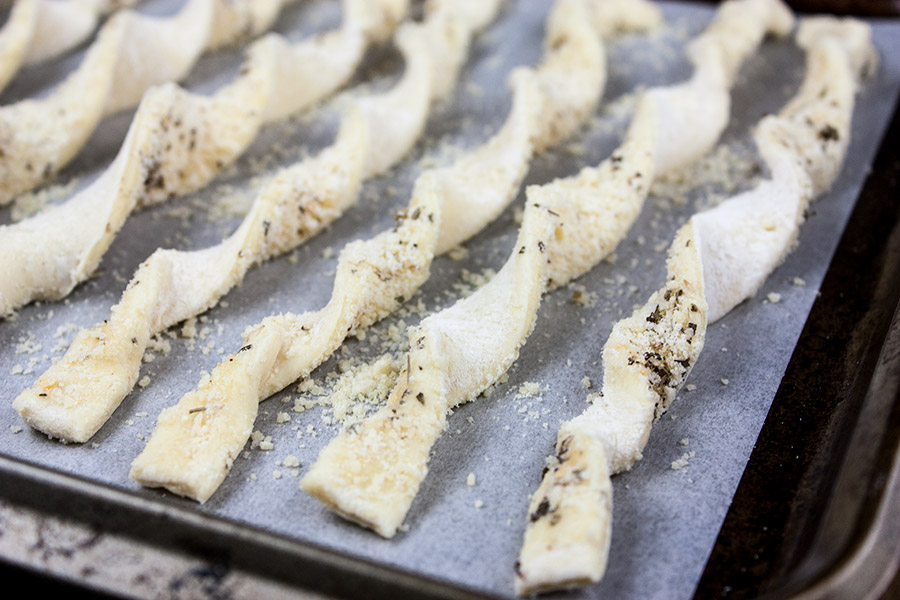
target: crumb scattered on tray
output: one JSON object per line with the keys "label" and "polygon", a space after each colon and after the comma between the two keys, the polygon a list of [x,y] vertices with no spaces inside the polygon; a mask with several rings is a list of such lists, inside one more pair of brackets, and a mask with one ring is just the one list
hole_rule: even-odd
{"label": "crumb scattered on tray", "polygon": [[672,462],[670,466],[671,470],[680,470],[685,468],[689,465],[689,460],[695,456],[695,451],[684,452],[680,458]]}

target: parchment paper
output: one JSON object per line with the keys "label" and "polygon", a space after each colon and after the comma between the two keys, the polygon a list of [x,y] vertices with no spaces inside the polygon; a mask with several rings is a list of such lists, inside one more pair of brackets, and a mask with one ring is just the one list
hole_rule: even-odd
{"label": "parchment paper", "polygon": [[[239,459],[219,492],[203,507],[184,500],[187,507],[488,592],[512,596],[513,569],[525,523],[528,496],[536,487],[560,423],[586,407],[585,375],[600,384],[600,351],[613,324],[664,282],[664,250],[676,230],[707,197],[701,194],[682,206],[652,197],[612,264],[604,262],[577,282],[599,298],[593,307],[576,305],[567,287],[545,297],[537,325],[505,384],[452,414],[448,431],[435,447],[429,473],[406,521],[409,530],[388,541],[340,519],[304,494],[283,459],[290,454],[300,459],[302,473],[337,430],[323,408],[293,414],[294,386],[262,404],[256,428],[273,439],[274,451],[251,450]],[[128,220],[104,260],[99,274],[62,302],[28,306],[0,328],[0,452],[130,490],[153,499],[166,493],[141,489],[126,476],[159,412],[182,396],[226,353],[239,348],[241,330],[274,312],[318,309],[329,298],[337,254],[346,242],[389,228],[394,210],[406,204],[412,182],[426,164],[448,160],[460,148],[477,145],[500,125],[510,104],[504,77],[513,66],[539,61],[547,1],[519,0],[476,42],[455,97],[430,118],[427,140],[386,177],[365,184],[360,202],[327,231],[300,249],[293,263],[284,256],[250,272],[243,283],[207,314],[210,333],[188,350],[188,339],[171,340],[172,350],[142,367],[151,384],[134,390],[90,444],[62,445],[24,427],[9,404],[65,349],[74,335],[65,325],[89,326],[105,318],[137,265],[157,247],[198,248],[214,243],[239,222],[239,215],[211,219],[208,214],[228,214],[232,195],[250,195],[264,173],[330,144],[334,129],[334,111],[322,109],[265,130],[234,171],[200,193],[135,214]],[[709,329],[706,347],[689,380],[697,389],[683,392],[653,430],[643,461],[614,480],[615,518],[609,569],[603,583],[566,594],[573,598],[687,598],[692,594],[830,259],[881,138],[900,86],[900,23],[880,21],[873,30],[883,64],[859,95],[848,160],[833,189],[817,201],[800,235],[799,246],[754,297]],[[637,87],[680,81],[691,71],[679,50],[684,39],[703,28],[712,13],[711,7],[665,3],[668,28],[655,36],[626,36],[609,46],[610,75],[603,107],[589,129],[567,146],[536,160],[526,183],[539,184],[597,162],[614,150],[629,118],[627,94]],[[752,148],[747,131],[763,114],[777,109],[793,94],[802,75],[802,54],[790,40],[768,42],[744,67],[733,97],[733,119],[722,143],[742,151]],[[447,304],[463,269],[476,273],[501,266],[516,234],[512,208],[468,244],[469,256],[458,263],[441,256],[419,297],[430,311]],[[85,150],[57,180],[85,185],[111,160],[124,137],[132,112],[106,119]],[[287,9],[276,29],[294,39],[335,26],[341,17],[337,1],[314,0]],[[80,61],[81,52],[23,73],[0,98],[3,103],[45,92]],[[228,81],[240,65],[240,50],[205,56],[185,84],[191,90],[210,91]],[[388,85],[402,68],[389,51],[369,61],[359,79]],[[341,358],[368,356],[379,351],[371,336],[365,342],[349,341]],[[142,11],[172,13],[180,1],[143,2]],[[541,397],[516,398],[523,382],[540,383]],[[695,452],[683,470],[669,467],[686,452]],[[337,364],[333,358],[313,374],[319,380]],[[279,411],[292,414],[290,423],[276,423]],[[770,291],[782,295],[778,304],[764,300]],[[10,223],[11,209],[3,209],[0,222]],[[477,476],[474,488],[465,483],[470,472]]]}

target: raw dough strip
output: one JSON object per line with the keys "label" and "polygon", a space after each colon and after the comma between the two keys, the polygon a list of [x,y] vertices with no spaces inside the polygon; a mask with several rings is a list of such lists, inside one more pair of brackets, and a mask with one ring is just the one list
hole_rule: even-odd
{"label": "raw dough strip", "polygon": [[401,373],[386,406],[355,427],[339,434],[321,453],[301,483],[303,488],[336,512],[390,538],[402,523],[427,472],[431,448],[446,426],[448,409],[475,398],[509,368],[533,327],[543,291],[580,276],[612,251],[636,218],[655,174],[665,172],[708,152],[727,123],[730,89],[738,66],[756,48],[767,31],[786,34],[793,23],[790,11],[777,0],[739,0],[724,4],[713,23],[690,47],[696,75],[684,85],[650,90],[643,96],[623,144],[597,168],[586,168],[576,176],[529,188],[523,222],[511,256],[496,277],[473,294],[411,328],[407,372]]}
{"label": "raw dough strip", "polygon": [[[344,21],[340,29],[294,45],[273,33],[251,45],[244,65],[235,80],[209,97],[192,94],[171,83],[150,89],[144,96],[124,143],[115,160],[99,178],[69,200],[31,218],[0,229],[0,316],[35,299],[58,299],[68,294],[76,285],[91,276],[127,216],[138,206],[156,203],[194,191],[209,182],[248,147],[263,124],[275,122],[330,95],[351,77],[369,44],[389,37],[406,13],[408,0],[344,0]],[[203,20],[187,18],[204,7],[205,0],[193,0],[177,17],[184,27],[199,27]],[[107,28],[102,36],[118,36],[125,30],[121,27]],[[279,0],[252,3],[254,12]],[[54,132],[69,129],[52,118]],[[130,34],[151,33],[142,27]],[[80,81],[76,76],[64,85]],[[116,79],[119,87],[128,79]],[[224,6],[241,7],[229,1]]]}
{"label": "raw dough strip", "polygon": [[132,10],[124,10],[111,17],[100,30],[79,67],[46,98],[26,100],[0,108],[0,205],[8,203],[18,194],[32,189],[66,166],[84,145],[104,116],[136,105],[151,86],[184,78],[204,50],[225,45],[269,29],[285,0],[188,0],[176,15],[162,18],[144,15]]}
{"label": "raw dough strip", "polygon": [[800,91],[779,116],[764,117],[754,135],[772,178],[708,211],[693,216],[677,234],[669,252],[667,283],[629,318],[616,323],[603,351],[604,381],[601,395],[583,414],[562,425],[557,439],[555,465],[547,471],[530,504],[528,522],[516,574],[516,591],[523,594],[599,581],[605,571],[612,525],[612,489],[609,475],[628,470],[640,458],[653,422],[668,408],[703,348],[707,322],[715,321],[758,290],[764,280],[792,249],[809,200],[828,189],[841,168],[849,140],[851,115],[859,78],[876,62],[868,26],[860,22],[813,17],[802,22],[796,38],[807,53],[808,72]]}
{"label": "raw dough strip", "polygon": [[[436,4],[423,24],[406,24],[397,32],[397,42],[407,63],[403,79],[389,92],[360,100],[346,115],[336,143],[316,157],[283,170],[262,189],[240,227],[219,245],[197,251],[157,250],[135,273],[119,304],[113,307],[108,321],[80,333],[67,353],[14,401],[14,407],[31,427],[65,441],[86,442],[106,421],[137,382],[143,354],[152,335],[210,308],[237,283],[253,265],[290,250],[322,231],[356,201],[361,181],[390,168],[406,154],[422,133],[432,102],[450,93],[467,52],[473,30],[487,23],[499,8],[499,0],[490,5],[483,0],[467,0],[484,11],[483,16],[457,10],[466,5],[458,0],[445,0]],[[482,17],[476,22],[465,21],[466,16]],[[441,73],[440,83],[433,75]]]}
{"label": "raw dough strip", "polygon": [[[144,485],[161,486],[203,502],[221,485],[233,459],[247,442],[260,401],[316,368],[350,335],[392,312],[426,280],[434,253],[453,247],[492,220],[516,194],[539,137],[543,143],[556,143],[569,127],[573,112],[587,117],[599,100],[606,77],[602,45],[581,0],[559,1],[548,24],[547,57],[539,70],[519,69],[511,77],[515,95],[510,115],[501,130],[484,145],[465,154],[453,167],[426,172],[416,182],[410,205],[399,214],[397,228],[367,241],[354,241],[341,252],[332,299],[325,308],[317,312],[268,318],[245,334],[245,347],[214,369],[212,377],[161,415],[153,436],[132,467],[131,477]],[[653,5],[637,0],[613,0],[589,5],[609,9],[617,3],[631,10],[598,11],[593,15],[606,25],[626,25],[621,16],[641,17],[645,26],[655,25],[660,19]],[[543,91],[555,81],[577,81],[566,95],[558,87],[549,98]],[[477,190],[480,203],[470,200]]]}
{"label": "raw dough strip", "polygon": [[0,91],[4,88],[20,69],[58,56],[77,46],[94,32],[100,18],[120,8],[133,5],[138,0],[70,0],[66,3],[55,0],[17,0],[11,8],[9,15],[0,32]]}

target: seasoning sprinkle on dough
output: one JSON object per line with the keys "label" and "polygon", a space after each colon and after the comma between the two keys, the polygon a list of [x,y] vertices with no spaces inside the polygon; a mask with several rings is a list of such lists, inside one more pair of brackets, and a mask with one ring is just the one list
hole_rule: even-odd
{"label": "seasoning sprinkle on dough", "polygon": [[[223,480],[233,459],[250,436],[258,402],[309,371],[328,356],[353,327],[345,321],[367,315],[366,295],[382,289],[377,283],[389,282],[388,302],[394,307],[403,293],[404,277],[394,277],[399,259],[393,253],[393,238],[402,238],[398,246],[413,251],[414,240],[433,227],[434,212],[421,205],[399,216],[396,230],[370,254],[364,245],[343,252],[338,267],[338,281],[350,280],[364,289],[358,305],[354,297],[362,293],[344,283],[346,293],[319,314],[283,315],[267,319],[247,333],[245,351],[228,358],[214,370],[210,380],[160,416],[159,424],[143,453],[134,462],[130,476],[145,486],[161,486],[204,502]],[[294,206],[297,196],[276,183],[270,200],[261,196],[237,233],[224,243],[234,246],[227,251],[215,250],[217,256],[234,270],[215,269],[233,280],[247,269],[242,265],[288,250],[322,228],[355,200],[362,179],[384,171],[402,158],[422,132],[432,102],[451,93],[469,49],[472,35],[492,21],[500,6],[499,0],[487,4],[484,0],[455,1],[432,2],[424,23],[405,25],[398,33],[398,43],[403,49],[409,64],[404,80],[386,95],[365,100],[357,111],[347,116],[337,144],[293,174],[301,185],[300,203]],[[184,409],[210,401],[217,410],[206,410],[202,418],[184,421]]]}
{"label": "seasoning sprinkle on dough", "polygon": [[[445,17],[426,29],[410,25],[402,27],[396,38],[407,64],[402,80],[389,92],[359,100],[348,112],[334,144],[314,158],[284,169],[262,189],[240,227],[219,245],[195,251],[157,250],[136,270],[120,302],[112,308],[110,317],[98,326],[80,333],[62,360],[52,366],[13,403],[28,424],[60,440],[85,442],[101,427],[133,387],[140,371],[141,359],[153,335],[210,308],[245,276],[250,267],[294,248],[320,232],[356,201],[362,180],[377,175],[401,159],[421,135],[435,92],[432,74],[436,62],[428,48],[441,33],[448,42],[459,39],[460,24]],[[390,119],[390,114],[404,114],[404,119]]]}
{"label": "seasoning sprinkle on dough", "polygon": [[557,439],[555,465],[545,473],[541,485],[532,498],[525,536],[516,570],[516,589],[523,594],[596,582],[605,574],[612,520],[611,475],[629,469],[640,458],[654,421],[666,410],[685,381],[703,346],[707,324],[720,318],[740,302],[754,295],[766,278],[792,249],[809,200],[827,190],[839,173],[848,146],[854,98],[861,77],[874,67],[876,57],[868,25],[857,21],[809,17],[798,28],[797,41],[807,54],[807,73],[798,93],[777,116],[763,117],[753,137],[770,171],[770,179],[710,210],[696,214],[678,232],[669,250],[667,283],[629,318],[617,322],[603,350],[603,391],[583,414],[562,425]]}
{"label": "seasoning sprinkle on dough", "polygon": [[[388,537],[394,535],[408,511],[427,472],[431,449],[447,424],[448,409],[474,398],[507,371],[532,329],[543,292],[583,274],[615,248],[638,214],[655,175],[678,167],[709,152],[728,121],[730,88],[741,63],[758,45],[767,31],[787,34],[793,21],[789,12],[778,0],[740,0],[721,7],[718,18],[691,46],[691,57],[697,66],[693,78],[682,85],[650,90],[643,97],[622,146],[597,168],[585,168],[579,175],[527,189],[527,204],[517,240],[505,265],[487,285],[449,308],[428,317],[410,331],[410,378],[401,376],[385,407],[357,426],[355,433],[343,432],[324,449],[303,480],[304,488],[336,512]],[[408,402],[407,398],[421,391],[426,403]]]}
{"label": "seasoning sprinkle on dough", "polygon": [[[512,77],[515,94],[512,110],[502,130],[482,147],[465,154],[453,167],[426,172],[415,184],[411,204],[398,215],[396,228],[368,241],[352,242],[342,251],[331,301],[325,308],[312,314],[272,316],[248,331],[247,341],[253,343],[253,352],[227,359],[214,371],[210,384],[186,397],[165,415],[144,453],[136,460],[131,474],[142,483],[162,486],[202,501],[214,492],[227,473],[230,457],[239,452],[256,416],[258,402],[307,373],[327,358],[346,338],[396,309],[425,281],[441,234],[445,250],[454,247],[487,223],[513,198],[540,137],[551,143],[565,129],[538,118],[542,113],[569,116],[574,110],[587,116],[599,99],[604,81],[602,47],[579,0],[561,2],[550,22],[547,41],[548,59],[538,71],[518,70]],[[199,398],[228,404],[228,413],[206,421],[196,435],[178,417]],[[464,221],[445,231],[442,215],[447,205],[451,214],[462,214],[467,204],[455,205],[477,189],[484,203],[478,206],[482,223]],[[588,88],[589,93],[577,85],[577,93],[544,95],[541,88],[554,79],[563,80],[566,71]],[[651,25],[658,22],[658,13],[648,4],[635,0],[625,2],[640,13],[643,8]],[[173,446],[183,449],[181,461],[164,458]],[[544,102],[552,100],[552,106],[568,106],[570,110],[546,111]],[[414,396],[418,404],[424,404],[425,394]]]}
{"label": "seasoning sprinkle on dough", "polygon": [[[248,0],[188,0],[178,13],[169,17],[152,17],[130,10],[118,12],[104,24],[79,67],[46,98],[26,100],[0,108],[0,131],[2,138],[0,161],[0,205],[7,203],[19,194],[32,189],[66,166],[84,145],[103,117],[136,105],[151,86],[184,79],[202,52],[235,43],[270,28],[285,0],[266,0],[255,2]],[[44,5],[77,5],[85,2],[40,2],[42,14],[49,11]],[[136,57],[153,57],[136,64]]]}
{"label": "seasoning sprinkle on dough", "polygon": [[[344,21],[339,29],[293,45],[274,33],[250,45],[246,61],[236,79],[210,96],[195,95],[171,83],[150,89],[144,95],[121,149],[112,164],[90,185],[64,203],[13,225],[0,227],[0,316],[34,300],[60,299],[68,294],[76,285],[91,276],[126,218],[134,209],[184,195],[206,185],[248,148],[262,125],[283,119],[331,94],[351,78],[369,45],[388,38],[406,13],[408,0],[344,0]],[[114,77],[117,89],[144,90],[145,84],[109,74],[109,69],[83,67],[65,83],[79,100],[66,99],[61,108],[85,104],[95,88],[107,88],[91,77]],[[86,60],[114,61],[118,53],[100,46],[107,43],[117,49],[119,38],[128,34],[164,38],[160,23],[145,31],[119,19],[122,25],[107,29]],[[174,18],[186,28],[206,27],[196,13],[210,0],[193,0]],[[52,135],[76,130],[75,125],[53,118]],[[2,157],[25,156],[20,148],[4,147]],[[41,142],[41,156],[52,153],[53,141]],[[272,0],[252,4],[254,12],[272,4]],[[178,37],[192,38],[200,33],[187,28]],[[0,171],[0,182],[11,181],[11,176]],[[0,133],[5,112],[0,107]],[[41,126],[46,126],[47,117],[41,117]],[[28,121],[21,115],[13,121]]]}

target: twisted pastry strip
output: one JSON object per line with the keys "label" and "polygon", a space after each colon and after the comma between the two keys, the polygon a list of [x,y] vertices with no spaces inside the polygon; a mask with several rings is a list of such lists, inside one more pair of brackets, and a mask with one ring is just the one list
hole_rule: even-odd
{"label": "twisted pastry strip", "polygon": [[703,348],[707,325],[753,294],[792,248],[810,199],[828,189],[838,174],[848,146],[852,110],[859,77],[874,63],[869,27],[861,22],[820,18],[804,20],[798,31],[798,41],[808,54],[808,73],[798,94],[778,116],[764,117],[754,135],[772,178],[712,209],[695,215],[679,230],[669,251],[667,283],[629,318],[616,323],[603,351],[604,381],[601,397],[581,415],[562,425],[557,440],[556,466],[547,471],[532,501],[515,581],[520,594],[598,581],[605,570],[611,531],[612,489],[609,475],[628,470],[640,458],[653,422],[668,408]]}
{"label": "twisted pastry strip", "polygon": [[[417,180],[410,205],[400,213],[398,227],[367,241],[352,242],[342,251],[332,297],[327,306],[318,312],[268,318],[247,333],[244,347],[214,370],[211,379],[160,416],[159,423],[143,453],[134,461],[131,476],[144,485],[161,486],[204,502],[225,478],[232,458],[240,451],[249,436],[259,402],[317,367],[350,335],[392,312],[426,280],[435,249],[454,247],[492,219],[515,194],[526,171],[537,138],[563,129],[550,127],[540,118],[546,107],[541,85],[547,72],[556,78],[564,68],[591,91],[564,100],[585,115],[591,111],[575,102],[578,97],[592,106],[598,102],[605,78],[602,47],[588,20],[583,0],[565,0],[556,5],[548,27],[547,45],[548,58],[536,73],[528,68],[513,73],[514,100],[511,113],[502,129],[483,146],[466,154],[453,167],[426,172]],[[623,3],[646,14],[645,24],[655,24],[659,15],[648,3],[627,0]],[[477,189],[483,202],[477,205],[467,200]],[[465,217],[470,211],[481,215],[480,220]],[[569,55],[569,61],[550,59],[559,55]],[[444,214],[461,216],[454,219],[442,219]]]}
{"label": "twisted pastry strip", "polygon": [[[263,124],[279,120],[322,99],[344,84],[355,70],[368,44],[391,33],[407,10],[407,0],[344,0],[345,14],[341,29],[292,46],[283,37],[272,34],[253,44],[241,72],[235,80],[209,97],[192,94],[170,83],[146,92],[122,147],[113,163],[99,178],[68,201],[34,217],[0,229],[0,316],[34,299],[60,299],[92,274],[125,219],[136,206],[155,203],[194,191],[210,181],[247,148]],[[204,5],[198,0],[187,6],[177,18],[187,19],[188,11],[197,11]],[[264,3],[252,5],[257,11]]]}
{"label": "twisted pastry strip", "polygon": [[[403,157],[422,132],[431,105],[438,91],[434,76],[437,64],[451,62],[460,67],[471,33],[453,11],[452,4],[444,2],[423,25],[408,24],[399,30],[396,39],[408,65],[401,81],[388,93],[363,99],[347,115],[335,144],[316,157],[283,170],[262,189],[240,227],[218,246],[196,251],[158,250],[142,264],[133,277],[120,303],[113,307],[110,318],[94,328],[80,333],[66,355],[17,398],[13,405],[29,425],[55,437],[69,441],[85,442],[101,427],[133,387],[139,375],[141,359],[152,335],[211,307],[240,280],[253,265],[292,249],[318,233],[356,201],[361,181],[389,168]],[[444,71],[444,82],[456,80],[453,72]],[[452,87],[442,83],[441,92],[448,93]]]}
{"label": "twisted pastry strip", "polygon": [[[407,372],[401,374],[386,406],[356,428],[340,433],[323,451],[302,482],[303,488],[337,512],[390,538],[401,524],[427,471],[430,449],[446,426],[448,409],[474,398],[507,371],[532,328],[543,291],[583,274],[615,248],[637,216],[654,175],[672,168],[686,157],[699,157],[711,148],[727,121],[730,88],[738,65],[756,47],[767,30],[785,34],[792,22],[790,14],[778,0],[739,0],[729,4],[690,48],[697,72],[687,84],[652,90],[643,97],[622,146],[597,168],[587,168],[575,177],[528,189],[524,219],[511,256],[494,279],[473,294],[411,329]],[[677,134],[663,133],[668,128],[678,128]]]}
{"label": "twisted pastry strip", "polygon": [[6,22],[0,30],[0,90],[2,90],[21,68],[58,56],[80,44],[94,31],[100,18],[119,8],[135,4],[136,0],[71,0],[67,2],[48,0],[18,0],[13,6]]}
{"label": "twisted pastry strip", "polygon": [[79,67],[47,97],[37,100],[26,100],[0,108],[0,205],[7,203],[20,193],[31,189],[64,167],[81,149],[104,116],[136,105],[150,86],[183,79],[204,50],[221,46],[266,30],[274,21],[284,0],[264,0],[257,2],[246,0],[188,0],[182,9],[171,17],[155,18],[129,10],[118,12],[103,26]]}

